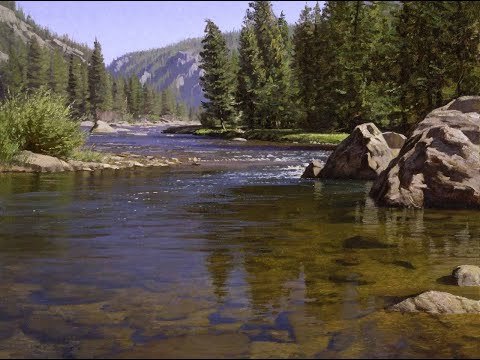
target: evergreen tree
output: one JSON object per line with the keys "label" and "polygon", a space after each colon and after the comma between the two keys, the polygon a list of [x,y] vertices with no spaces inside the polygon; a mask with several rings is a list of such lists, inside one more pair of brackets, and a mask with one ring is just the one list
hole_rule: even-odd
{"label": "evergreen tree", "polygon": [[13,29],[9,32],[8,39],[8,49],[9,59],[2,68],[2,88],[3,96],[5,96],[9,93],[13,95],[22,91],[26,88],[27,70],[27,47],[21,42],[15,42],[15,35]]}
{"label": "evergreen tree", "polygon": [[46,68],[45,55],[43,50],[39,44],[37,40],[36,36],[32,36],[29,42],[28,50],[27,67],[26,79],[27,83],[27,89],[31,91],[37,90],[42,86],[46,85]]}
{"label": "evergreen tree", "polygon": [[66,62],[62,54],[59,50],[52,50],[50,53],[50,59],[48,75],[48,84],[50,89],[54,92],[58,94],[63,96],[67,95],[66,91],[68,86],[68,70]]}
{"label": "evergreen tree", "polygon": [[79,83],[78,76],[76,72],[76,65],[75,60],[73,55],[70,55],[68,74],[68,85],[67,87],[68,101],[70,105],[74,110],[74,114],[79,115],[80,113],[80,108],[81,100],[79,97]]}
{"label": "evergreen tree", "polygon": [[315,19],[311,8],[306,5],[302,11],[299,20],[294,28],[293,39],[293,52],[292,67],[295,80],[297,104],[301,108],[300,121],[300,125],[312,129],[316,128],[314,101],[316,96],[315,87],[315,71],[321,71],[315,64],[316,57],[312,55],[314,47],[315,35]]}
{"label": "evergreen tree", "polygon": [[120,78],[116,79],[113,79],[112,88],[112,110],[120,114],[124,114],[127,113],[127,97],[125,93],[125,89],[126,87],[124,78]]}
{"label": "evergreen tree", "polygon": [[234,101],[232,81],[233,76],[230,68],[228,51],[225,40],[217,26],[210,20],[206,20],[205,35],[202,41],[203,50],[200,54],[202,58],[201,68],[204,72],[200,80],[207,102],[202,102],[207,117],[220,121],[221,126],[225,129],[225,124],[233,121]]}
{"label": "evergreen tree", "polygon": [[98,116],[98,111],[101,110],[106,96],[106,81],[105,66],[100,44],[97,39],[95,39],[94,46],[94,50],[92,54],[88,68],[88,79],[89,101],[90,109],[95,122],[95,127],[97,126]]}
{"label": "evergreen tree", "polygon": [[105,86],[104,90],[105,94],[100,109],[104,111],[111,111],[113,107],[113,97],[112,93],[113,81],[112,77],[110,73],[106,73],[105,82]]}
{"label": "evergreen tree", "polygon": [[78,79],[80,79],[79,85],[79,114],[88,114],[92,112],[91,109],[90,97],[89,86],[89,76],[88,78],[89,70],[88,66],[82,62],[78,68]]}
{"label": "evergreen tree", "polygon": [[127,99],[127,109],[129,113],[135,116],[140,115],[142,109],[143,103],[143,91],[142,86],[137,76],[133,74],[130,78],[128,82]]}
{"label": "evergreen tree", "polygon": [[175,108],[175,100],[172,93],[170,88],[165,88],[161,93],[161,110],[160,114],[161,116],[170,115],[174,114]]}
{"label": "evergreen tree", "polygon": [[239,44],[239,66],[237,78],[237,84],[236,99],[237,107],[244,124],[251,129],[264,126],[264,117],[261,111],[261,106],[263,94],[262,90],[265,83],[265,70],[260,56],[260,52],[253,28],[250,12],[248,9],[240,35]]}

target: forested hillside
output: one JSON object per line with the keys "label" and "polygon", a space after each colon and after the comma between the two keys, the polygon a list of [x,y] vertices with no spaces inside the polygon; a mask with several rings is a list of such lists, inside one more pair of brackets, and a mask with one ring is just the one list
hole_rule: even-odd
{"label": "forested hillside", "polygon": [[[124,76],[129,77],[133,75],[137,76],[142,83],[150,85],[158,91],[161,91],[168,88],[179,98],[186,102],[191,107],[195,108],[199,106],[204,99],[201,88],[199,84],[199,78],[201,75],[199,54],[202,48],[201,42],[202,38],[192,38],[161,48],[129,53],[122,56],[114,60],[108,67],[109,72],[115,77],[120,76]],[[224,34],[228,48],[232,51],[236,50],[238,46],[239,32],[229,32]]]}

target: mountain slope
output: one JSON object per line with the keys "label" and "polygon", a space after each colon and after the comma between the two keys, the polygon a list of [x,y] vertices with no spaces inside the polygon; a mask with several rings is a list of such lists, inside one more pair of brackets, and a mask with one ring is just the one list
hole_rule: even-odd
{"label": "mountain slope", "polygon": [[[129,53],[122,56],[114,60],[107,68],[113,76],[124,76],[128,77],[135,75],[139,77],[142,83],[147,83],[153,85],[156,89],[160,91],[168,87],[173,88],[179,98],[186,102],[190,107],[198,107],[204,99],[199,82],[199,78],[201,74],[200,64],[201,38],[192,38],[161,48]],[[238,45],[239,32],[230,32],[225,34],[227,45],[231,50],[236,49]]]}
{"label": "mountain slope", "polygon": [[85,45],[79,44],[71,40],[66,36],[60,36],[36,24],[30,17],[26,17],[22,10],[15,10],[15,2],[11,1],[0,1],[0,62],[8,60],[9,56],[9,49],[18,42],[27,43],[31,37],[36,37],[41,46],[45,46],[51,49],[58,49],[66,56],[73,54],[85,62],[92,51]]}

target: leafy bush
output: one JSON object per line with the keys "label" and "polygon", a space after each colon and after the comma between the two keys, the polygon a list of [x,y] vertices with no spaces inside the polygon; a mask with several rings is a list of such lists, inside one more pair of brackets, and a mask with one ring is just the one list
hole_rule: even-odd
{"label": "leafy bush", "polygon": [[68,158],[75,150],[84,144],[85,139],[78,123],[73,120],[71,108],[65,106],[64,98],[45,90],[41,90],[31,94],[21,94],[10,98],[0,105],[0,160],[8,162],[19,150],[27,150],[37,153],[63,158]]}

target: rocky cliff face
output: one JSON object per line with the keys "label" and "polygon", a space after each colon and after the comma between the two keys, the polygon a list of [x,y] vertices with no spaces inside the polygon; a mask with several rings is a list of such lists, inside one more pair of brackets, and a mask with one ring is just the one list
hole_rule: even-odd
{"label": "rocky cliff face", "polygon": [[[43,31],[40,34],[38,30],[34,25],[28,23],[20,18],[16,12],[4,6],[0,5],[0,24],[3,30],[0,34],[0,45],[6,43],[9,39],[5,39],[13,33],[15,37],[26,43],[33,37],[36,37],[40,45],[53,49],[59,49],[67,56],[73,54],[85,62],[88,55],[84,50],[79,50],[84,46],[73,47],[54,35],[47,31]],[[0,46],[0,62],[8,60],[8,56],[7,51]]]}
{"label": "rocky cliff face", "polygon": [[[147,83],[160,91],[168,87],[175,89],[178,97],[184,101],[190,106],[196,107],[200,105],[204,97],[199,81],[202,71],[199,67],[201,59],[199,54],[202,48],[201,42],[201,38],[194,38],[185,40],[175,44],[161,48],[145,51],[133,52],[122,56],[114,60],[107,68],[113,76],[124,76],[129,77],[136,74],[142,83]],[[231,50],[237,48],[239,32],[230,32],[225,34],[227,45]]]}
{"label": "rocky cliff face", "polygon": [[152,85],[159,91],[169,87],[174,89],[179,97],[189,105],[195,107],[199,106],[204,99],[202,90],[199,81],[202,71],[199,67],[201,59],[199,53],[199,49],[195,46],[190,49],[183,47],[183,50],[173,51],[166,49],[150,56],[147,61],[142,61],[142,53],[138,53],[128,54],[114,60],[108,67],[113,76],[128,76],[137,75],[142,84],[148,83]]}

